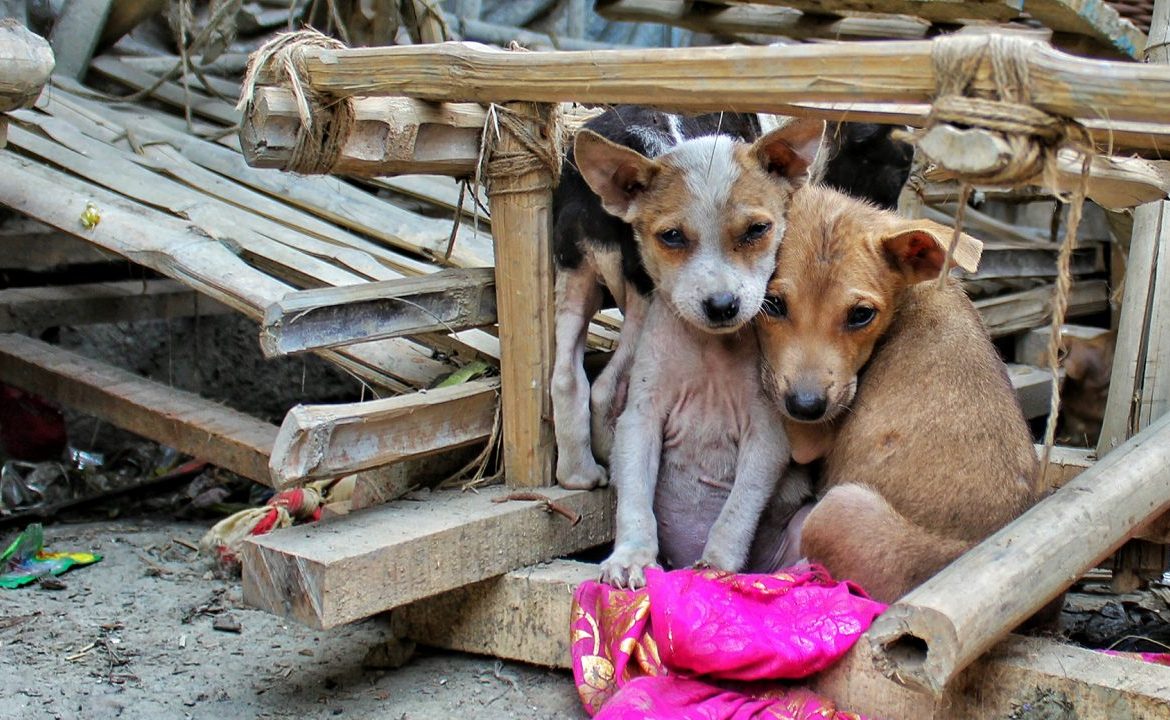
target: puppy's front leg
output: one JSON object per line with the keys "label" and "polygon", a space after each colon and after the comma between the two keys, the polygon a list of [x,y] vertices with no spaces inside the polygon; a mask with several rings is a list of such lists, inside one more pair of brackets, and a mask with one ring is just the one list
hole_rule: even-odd
{"label": "puppy's front leg", "polygon": [[612,555],[602,563],[602,580],[618,587],[638,588],[645,584],[645,567],[657,565],[658,547],[657,526],[653,506],[661,456],[663,417],[657,410],[650,395],[655,383],[651,378],[644,376],[631,383],[629,403],[618,421],[611,463],[611,473],[617,494],[615,545]]}
{"label": "puppy's front leg", "polygon": [[607,463],[612,451],[616,422],[624,409],[627,399],[629,378],[640,336],[645,323],[649,302],[646,298],[642,297],[632,283],[628,283],[625,292],[626,303],[623,312],[623,322],[617,347],[606,366],[593,384],[590,401],[592,430],[592,446],[595,457]]}
{"label": "puppy's front leg", "polygon": [[[730,494],[709,534],[699,565],[734,572],[742,570],[746,564],[760,519],[788,463],[790,449],[778,419],[760,402],[754,402],[750,425],[741,439],[738,451],[736,475]],[[793,488],[794,510],[804,493],[800,488]]]}

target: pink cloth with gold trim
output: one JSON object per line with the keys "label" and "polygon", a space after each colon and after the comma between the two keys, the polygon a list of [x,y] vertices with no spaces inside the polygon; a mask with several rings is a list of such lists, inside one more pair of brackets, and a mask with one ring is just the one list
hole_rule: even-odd
{"label": "pink cloth with gold trim", "polygon": [[720,720],[792,719],[861,720],[861,716],[837,709],[834,703],[803,688],[772,681],[798,679],[828,667],[845,653],[886,606],[868,598],[856,585],[833,582],[822,569],[794,568],[771,575],[739,575],[707,570],[647,571],[647,586],[637,591],[619,590],[597,582],[582,583],[574,595],[571,638],[574,678],[586,711],[598,718],[613,720],[689,719]]}

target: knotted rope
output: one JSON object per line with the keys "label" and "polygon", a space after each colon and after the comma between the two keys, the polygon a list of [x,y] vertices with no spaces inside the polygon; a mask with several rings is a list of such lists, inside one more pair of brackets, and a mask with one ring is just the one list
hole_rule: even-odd
{"label": "knotted rope", "polygon": [[[524,114],[516,110],[492,103],[485,118],[481,153],[476,172],[476,182],[484,184],[490,196],[523,193],[554,188],[560,180],[562,154],[559,127],[558,108],[554,105],[548,108],[546,117]],[[539,173],[541,178],[531,185],[503,186],[499,181]],[[520,146],[504,150],[501,145],[505,132]]]}
{"label": "knotted rope", "polygon": [[[1061,347],[1061,330],[1066,315],[1071,281],[1070,260],[1087,192],[1090,166],[1094,151],[1088,131],[1073,119],[1049,114],[1033,106],[1028,57],[1038,41],[1010,34],[952,35],[934,41],[931,60],[939,88],[924,130],[917,135],[919,141],[939,125],[982,130],[1003,141],[1009,150],[1005,162],[975,170],[954,171],[961,183],[962,198],[956,220],[956,227],[939,280],[941,286],[950,267],[953,251],[962,230],[963,212],[973,184],[1018,187],[1038,183],[1049,189],[1061,201],[1070,202],[1070,211],[1058,258],[1058,273],[1052,305],[1051,334],[1048,345],[1048,366],[1052,376],[1051,400],[1041,465],[1041,478],[1047,470],[1060,406],[1060,382],[1058,372]],[[1058,151],[1070,147],[1082,156],[1080,180],[1070,200],[1061,196],[1057,188]],[[989,74],[991,90],[978,88],[978,81]],[[935,163],[946,167],[946,158],[934,158]]]}
{"label": "knotted rope", "polygon": [[355,122],[355,104],[352,97],[336,98],[313,89],[307,80],[306,60],[310,51],[322,49],[335,50],[345,49],[346,45],[311,29],[279,34],[250,56],[237,109],[250,113],[258,77],[262,71],[273,70],[294,95],[300,122],[293,150],[284,170],[302,174],[321,174],[330,172],[338,160]]}

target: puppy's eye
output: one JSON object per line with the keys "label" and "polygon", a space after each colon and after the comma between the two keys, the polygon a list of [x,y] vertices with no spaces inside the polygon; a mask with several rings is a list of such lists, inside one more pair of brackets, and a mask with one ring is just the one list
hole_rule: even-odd
{"label": "puppy's eye", "polygon": [[862,329],[872,323],[877,314],[877,310],[869,306],[860,305],[852,308],[847,315],[846,323],[848,328],[852,330]]}
{"label": "puppy's eye", "polygon": [[756,241],[760,239],[766,235],[773,225],[769,222],[756,222],[749,226],[747,230],[742,237],[742,241],[748,243]]}
{"label": "puppy's eye", "polygon": [[659,233],[658,238],[661,244],[669,248],[683,248],[686,244],[686,237],[680,230],[672,228]]}
{"label": "puppy's eye", "polygon": [[788,310],[785,301],[782,297],[773,295],[767,295],[764,299],[761,309],[764,314],[770,317],[778,319],[786,318],[788,314]]}

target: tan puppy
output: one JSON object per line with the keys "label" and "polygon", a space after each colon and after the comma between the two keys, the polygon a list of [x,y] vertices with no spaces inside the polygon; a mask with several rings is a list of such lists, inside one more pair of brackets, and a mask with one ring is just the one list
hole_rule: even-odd
{"label": "tan puppy", "polygon": [[[855,580],[881,601],[892,602],[1033,505],[1037,460],[1030,434],[1003,366],[976,311],[957,282],[949,280],[941,290],[936,283],[953,231],[930,221],[904,219],[826,188],[809,186],[795,193],[776,268],[758,325],[764,387],[782,413],[796,461],[824,460],[820,500],[794,522],[803,556],[823,564],[836,576]],[[963,234],[954,253],[955,265],[974,271],[983,245]]]}
{"label": "tan puppy", "polygon": [[1101,432],[1111,377],[1116,341],[1116,331],[1111,331],[1090,339],[1071,337],[1061,338],[1067,353],[1061,363],[1065,370],[1065,378],[1061,391],[1061,432],[1066,442],[1072,442],[1092,447],[1096,446]]}

